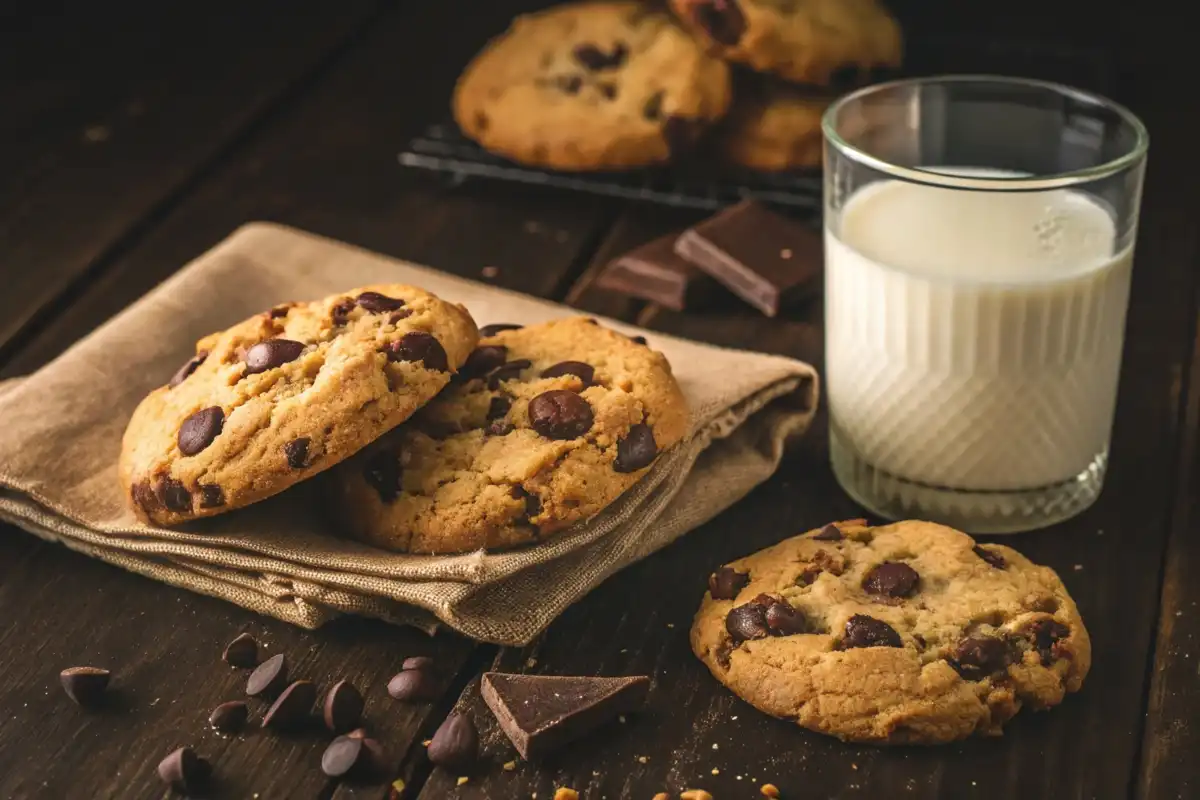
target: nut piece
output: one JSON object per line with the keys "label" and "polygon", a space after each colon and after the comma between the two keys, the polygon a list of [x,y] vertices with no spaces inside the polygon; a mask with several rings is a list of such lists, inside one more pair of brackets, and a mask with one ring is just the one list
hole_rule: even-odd
{"label": "nut piece", "polygon": [[763,796],[774,800],[780,797],[780,791],[775,785],[768,783],[760,786],[760,791]]}
{"label": "nut piece", "polygon": [[579,796],[577,792],[570,788],[560,787],[557,788],[554,796],[554,800],[579,800]]}

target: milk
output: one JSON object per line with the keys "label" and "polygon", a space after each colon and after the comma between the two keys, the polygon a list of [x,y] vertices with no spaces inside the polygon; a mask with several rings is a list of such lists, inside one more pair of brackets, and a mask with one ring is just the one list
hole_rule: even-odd
{"label": "milk", "polygon": [[[1118,249],[1114,219],[1106,208],[1084,194],[1068,190],[1033,193],[960,191],[886,180],[857,191],[826,223],[827,390],[833,442],[873,470],[901,481],[971,492],[1035,490],[1069,481],[1105,463],[1116,392],[1131,271],[1131,247]],[[997,173],[975,170],[960,173],[991,177]]]}

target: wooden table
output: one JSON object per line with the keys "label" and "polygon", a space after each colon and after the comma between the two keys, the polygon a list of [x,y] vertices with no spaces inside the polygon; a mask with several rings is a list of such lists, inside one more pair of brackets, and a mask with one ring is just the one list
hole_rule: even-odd
{"label": "wooden table", "polygon": [[[756,782],[774,782],[788,798],[1180,798],[1200,796],[1200,691],[1200,492],[1200,330],[1196,315],[1200,289],[1200,114],[1178,92],[1193,57],[1186,29],[1140,4],[1135,18],[1108,13],[1094,3],[1014,3],[981,20],[952,4],[896,3],[913,35],[931,31],[989,37],[962,67],[1066,78],[1108,92],[1144,116],[1153,139],[1108,488],[1093,510],[1051,530],[1005,540],[1061,573],[1093,632],[1096,662],[1084,690],[1051,714],[1022,714],[1001,739],[933,749],[874,749],[844,745],[758,714],[719,686],[688,650],[687,628],[713,566],[825,521],[859,514],[831,477],[822,422],[772,479],[711,523],[597,588],[526,649],[502,648],[350,618],[311,633],[105,566],[5,526],[0,532],[0,798],[162,797],[154,766],[169,749],[188,742],[215,762],[221,796],[237,798],[386,797],[388,788],[329,785],[317,768],[324,741],[254,734],[224,741],[205,729],[209,709],[240,694],[240,677],[217,662],[224,643],[245,629],[290,656],[297,672],[326,682],[344,676],[369,691],[369,716],[409,797],[550,798],[558,786],[574,787],[585,798],[641,798],[701,786],[720,798],[757,797]],[[706,313],[675,313],[592,289],[594,273],[609,257],[697,215],[576,194],[471,182],[458,186],[398,168],[394,153],[425,123],[443,114],[457,68],[520,4],[463,0],[173,4],[138,0],[108,5],[71,0],[56,5],[0,2],[0,377],[31,372],[246,220],[278,220],[475,279],[494,265],[494,283],[679,335],[822,362],[819,308],[771,321],[735,304]],[[500,769],[513,756],[478,697],[478,675],[489,668],[556,674],[651,674],[651,710],[542,765]],[[454,706],[482,725],[490,766],[465,784],[427,764],[421,744]],[[118,669],[123,693],[120,711],[86,715],[67,701],[56,685],[59,669],[87,662]],[[437,702],[406,706],[387,699],[383,688],[405,656],[433,654],[445,682]],[[1102,54],[1098,70],[1066,57],[1047,75],[1034,55],[1036,42],[1069,39]]]}

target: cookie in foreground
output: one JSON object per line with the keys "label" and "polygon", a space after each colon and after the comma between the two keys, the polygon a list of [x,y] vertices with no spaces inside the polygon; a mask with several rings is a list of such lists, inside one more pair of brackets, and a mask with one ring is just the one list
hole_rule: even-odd
{"label": "cookie in foreground", "polygon": [[686,402],[663,354],[585,318],[568,318],[526,327],[509,326],[482,339],[451,386],[408,423],[335,471],[330,482],[337,516],[347,535],[389,550],[417,553],[454,553],[535,543],[601,511],[642,478],[661,454],[684,437],[688,423]]}
{"label": "cookie in foreground", "polygon": [[759,710],[818,732],[857,742],[923,744],[944,743],[977,734],[996,734],[1021,708],[1044,709],[1060,704],[1067,692],[1079,691],[1091,663],[1090,639],[1078,611],[1055,572],[1002,545],[978,545],[964,533],[933,523],[909,521],[876,527],[851,519],[782,542],[717,570],[692,626],[692,649],[718,680]]}
{"label": "cookie in foreground", "polygon": [[479,334],[467,311],[416,287],[390,284],[356,289],[313,302],[283,304],[199,341],[194,356],[138,405],[124,434],[119,470],[122,487],[136,514],[147,522],[169,525],[242,507],[275,494],[343,460],[412,415],[442,389],[473,348]]}

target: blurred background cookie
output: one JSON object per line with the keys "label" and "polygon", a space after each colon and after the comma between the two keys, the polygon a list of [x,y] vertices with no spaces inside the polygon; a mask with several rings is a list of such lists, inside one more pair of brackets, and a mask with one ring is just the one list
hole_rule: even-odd
{"label": "blurred background cookie", "polygon": [[733,107],[714,135],[714,147],[727,162],[750,169],[769,172],[820,167],[822,162],[822,143],[821,120],[834,95],[812,87],[802,87],[756,75],[742,75],[736,82],[736,93]]}

